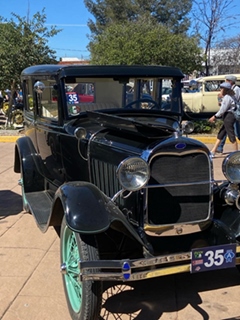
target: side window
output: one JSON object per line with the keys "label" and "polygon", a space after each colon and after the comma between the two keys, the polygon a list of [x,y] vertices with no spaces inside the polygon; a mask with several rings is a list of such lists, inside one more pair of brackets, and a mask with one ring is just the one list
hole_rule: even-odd
{"label": "side window", "polygon": [[210,81],[206,81],[205,86],[205,91],[208,92],[216,91],[220,91],[220,84],[221,82],[217,80],[214,80]]}
{"label": "side window", "polygon": [[32,81],[28,79],[29,80],[24,80],[23,85],[23,91],[24,101],[25,109],[29,112],[33,114],[34,110],[34,106],[33,91]]}
{"label": "side window", "polygon": [[34,85],[35,87],[37,83],[42,84],[39,86],[40,90],[36,90],[37,100],[38,115],[42,117],[49,118],[52,120],[57,121],[58,119],[58,106],[57,95],[55,85],[55,81],[49,80],[43,80],[39,81],[36,81]]}

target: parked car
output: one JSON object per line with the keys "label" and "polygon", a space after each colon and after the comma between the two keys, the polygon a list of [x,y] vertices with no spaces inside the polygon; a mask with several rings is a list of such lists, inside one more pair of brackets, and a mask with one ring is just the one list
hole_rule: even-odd
{"label": "parked car", "polygon": [[[179,69],[170,67],[148,66],[75,66],[42,65],[26,68],[21,74],[24,102],[25,135],[16,141],[14,171],[20,174],[24,210],[31,213],[41,231],[46,232],[52,225],[60,235],[60,248],[61,270],[67,303],[72,319],[99,319],[102,297],[102,282],[111,280],[123,283],[184,272],[198,273],[204,271],[235,267],[239,263],[240,209],[239,191],[240,177],[240,152],[235,152],[224,158],[223,171],[227,181],[215,181],[213,175],[213,164],[208,147],[201,142],[188,138],[183,132],[190,132],[191,124],[183,122],[184,116],[181,91],[181,80],[184,76]],[[83,102],[75,96],[69,97],[69,85],[74,89],[79,84],[92,86],[93,102]],[[162,84],[166,79],[171,82],[172,92],[168,102],[162,99]],[[143,85],[149,82],[152,86],[151,98],[141,98]],[[134,101],[127,102],[127,84],[133,83]]]}
{"label": "parked car", "polygon": [[[204,77],[197,79],[198,86],[198,90],[195,90],[195,92],[183,92],[182,95],[184,108],[185,112],[202,113],[216,113],[219,109],[218,101],[217,97],[220,91],[220,85],[225,79],[225,75],[217,75],[215,76],[210,76]],[[237,78],[237,85],[240,85],[240,74],[234,74]]]}

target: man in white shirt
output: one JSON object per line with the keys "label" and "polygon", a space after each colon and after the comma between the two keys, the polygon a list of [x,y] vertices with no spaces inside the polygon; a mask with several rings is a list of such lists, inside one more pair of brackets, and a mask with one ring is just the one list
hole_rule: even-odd
{"label": "man in white shirt", "polygon": [[[226,82],[229,82],[231,85],[231,87],[235,93],[235,97],[236,101],[240,101],[240,89],[236,84],[237,78],[233,75],[227,75],[225,78]],[[239,121],[236,121],[234,126],[235,132],[236,137],[240,140],[240,125]],[[226,141],[227,135],[222,139],[222,140],[220,144],[217,149],[217,153],[223,153],[223,149]]]}

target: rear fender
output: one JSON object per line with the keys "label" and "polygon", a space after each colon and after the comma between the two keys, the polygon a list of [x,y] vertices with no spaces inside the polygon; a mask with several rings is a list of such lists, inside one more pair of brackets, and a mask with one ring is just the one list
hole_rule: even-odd
{"label": "rear fender", "polygon": [[66,217],[66,222],[70,229],[80,233],[93,234],[100,233],[106,231],[111,225],[118,225],[118,222],[125,227],[126,231],[142,245],[145,245],[136,231],[116,205],[95,186],[93,184],[86,182],[70,182],[61,186],[57,191],[55,195],[55,201],[60,198]]}
{"label": "rear fender", "polygon": [[21,173],[22,175],[24,189],[25,193],[44,190],[44,177],[40,174],[41,170],[41,160],[36,151],[29,137],[20,137],[16,142],[15,146],[14,167],[14,171],[17,173]]}

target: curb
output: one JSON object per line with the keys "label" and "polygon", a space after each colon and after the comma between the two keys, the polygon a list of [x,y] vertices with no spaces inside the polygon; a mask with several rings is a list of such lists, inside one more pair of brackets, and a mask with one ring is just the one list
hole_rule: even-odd
{"label": "curb", "polygon": [[21,136],[0,136],[0,142],[7,142],[5,143],[10,142],[16,142],[16,140]]}
{"label": "curb", "polygon": [[[217,134],[216,136],[188,136],[188,138],[189,138],[200,141],[205,144],[215,144],[217,138]],[[226,142],[226,143],[230,143],[229,139],[227,137]]]}
{"label": "curb", "polygon": [[[203,142],[205,144],[214,144],[216,141],[216,136],[188,136],[189,138],[197,140]],[[0,136],[0,142],[14,142],[20,137],[21,137],[20,135],[16,136],[12,136],[2,135],[4,136]],[[228,139],[227,138],[226,143],[230,143]]]}

